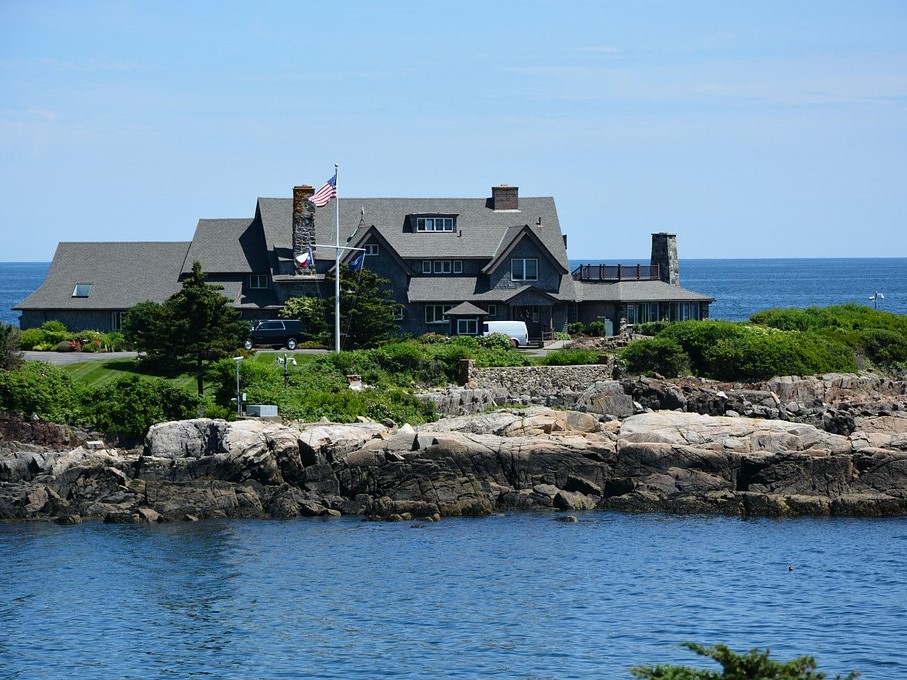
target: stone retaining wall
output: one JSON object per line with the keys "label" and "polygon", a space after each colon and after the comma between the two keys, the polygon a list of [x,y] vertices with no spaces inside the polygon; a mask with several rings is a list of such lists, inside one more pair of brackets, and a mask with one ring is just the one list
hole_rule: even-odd
{"label": "stone retaining wall", "polygon": [[465,387],[473,389],[484,389],[494,391],[505,389],[513,396],[546,397],[567,392],[581,392],[594,382],[612,379],[613,368],[611,363],[588,365],[548,366],[532,366],[477,368],[471,362]]}
{"label": "stone retaining wall", "polygon": [[464,360],[461,365],[461,387],[450,387],[417,396],[422,399],[433,402],[438,413],[444,415],[465,415],[479,413],[494,407],[508,404],[539,405],[562,407],[573,407],[577,394],[582,393],[595,383],[612,380],[613,366],[609,358],[607,363],[589,365],[508,367],[477,368],[473,360]]}

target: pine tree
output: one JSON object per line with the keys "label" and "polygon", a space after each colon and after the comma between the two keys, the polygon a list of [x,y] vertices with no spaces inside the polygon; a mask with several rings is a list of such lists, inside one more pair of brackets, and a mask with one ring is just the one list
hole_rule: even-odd
{"label": "pine tree", "polygon": [[[341,265],[340,293],[341,347],[346,350],[373,347],[389,340],[396,332],[398,327],[395,318],[400,305],[392,299],[388,280],[368,270],[351,271],[346,265]],[[325,279],[324,287],[331,294],[323,298],[295,298],[288,300],[280,315],[286,318],[299,318],[304,321],[309,334],[327,346],[332,346],[335,326],[335,284],[333,275],[329,274]]]}
{"label": "pine tree", "polygon": [[199,263],[194,261],[191,273],[182,281],[182,288],[160,305],[152,302],[141,303],[130,310],[123,324],[124,333],[140,352],[145,352],[151,362],[170,370],[188,369],[194,373],[199,396],[204,391],[205,362],[215,361],[228,356],[240,346],[248,330],[247,326],[225,296],[221,294],[223,287],[208,283]]}

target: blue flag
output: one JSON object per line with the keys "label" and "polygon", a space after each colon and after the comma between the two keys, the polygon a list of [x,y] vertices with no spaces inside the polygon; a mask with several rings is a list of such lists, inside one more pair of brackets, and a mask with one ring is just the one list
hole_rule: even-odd
{"label": "blue flag", "polygon": [[350,271],[359,271],[363,269],[364,264],[364,260],[365,254],[361,253],[349,263],[349,267]]}

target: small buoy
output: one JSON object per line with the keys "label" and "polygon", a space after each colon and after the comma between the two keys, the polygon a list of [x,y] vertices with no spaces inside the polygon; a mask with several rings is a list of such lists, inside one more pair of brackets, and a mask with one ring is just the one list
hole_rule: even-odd
{"label": "small buoy", "polygon": [[788,572],[792,572],[794,571],[794,567],[791,565],[789,565],[788,568]]}

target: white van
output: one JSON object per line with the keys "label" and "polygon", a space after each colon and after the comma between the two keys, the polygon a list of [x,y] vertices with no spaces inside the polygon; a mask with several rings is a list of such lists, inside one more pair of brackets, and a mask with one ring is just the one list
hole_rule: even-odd
{"label": "white van", "polygon": [[483,323],[483,335],[489,335],[493,333],[500,333],[508,336],[515,347],[524,347],[528,345],[528,330],[525,322],[521,321],[488,321]]}

